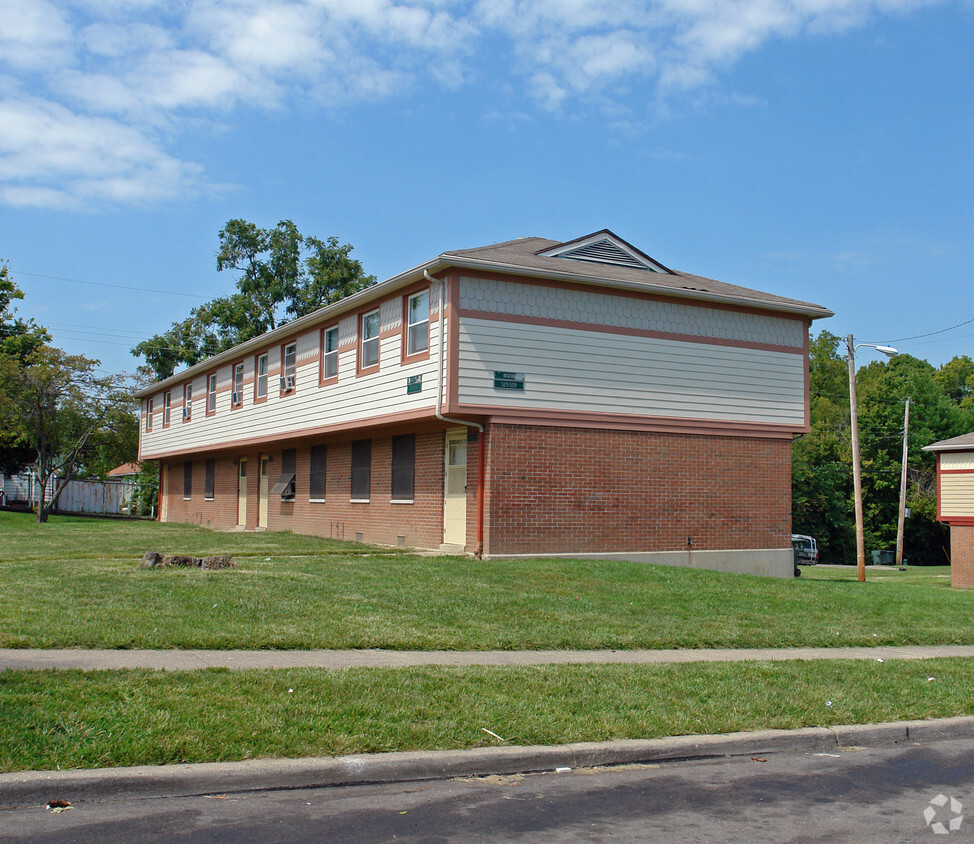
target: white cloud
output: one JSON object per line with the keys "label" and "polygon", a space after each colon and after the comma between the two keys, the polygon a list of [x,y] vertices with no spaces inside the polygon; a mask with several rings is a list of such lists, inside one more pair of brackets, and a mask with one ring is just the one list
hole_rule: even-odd
{"label": "white cloud", "polygon": [[0,102],[0,190],[9,204],[77,207],[94,200],[145,202],[171,198],[191,189],[199,176],[199,166],[170,157],[151,139],[137,129],[107,118],[78,115],[57,104],[33,101]]}
{"label": "white cloud", "polygon": [[[197,165],[174,158],[165,149],[184,127],[226,117],[240,106],[280,109],[302,100],[328,107],[392,97],[424,83],[458,88],[474,77],[497,77],[501,86],[524,91],[534,104],[554,112],[580,100],[624,126],[639,126],[638,119],[614,117],[611,105],[623,90],[641,88],[671,97],[706,85],[745,54],[772,40],[841,31],[886,14],[902,14],[943,0],[183,0],[179,4],[145,0],[5,0],[0,43],[0,112],[18,115],[18,126],[0,125],[0,202],[31,204],[152,201],[200,188],[205,181]],[[496,46],[515,59],[511,67],[497,66]]]}

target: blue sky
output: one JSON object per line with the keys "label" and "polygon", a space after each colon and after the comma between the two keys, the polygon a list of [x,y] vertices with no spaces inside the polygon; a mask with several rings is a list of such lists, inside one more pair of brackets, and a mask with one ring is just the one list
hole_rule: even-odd
{"label": "blue sky", "polygon": [[567,240],[607,227],[666,266],[828,306],[837,316],[814,325],[864,342],[889,343],[936,364],[974,351],[974,323],[914,340],[974,318],[974,3],[919,0],[204,0],[4,0],[0,35],[0,255],[27,296],[19,311],[50,327],[58,346],[102,359],[106,370],[133,371],[130,345],[169,327],[197,303],[233,290],[234,278],[214,267],[219,229],[236,216],[267,226],[290,217],[304,234],[339,237],[380,280],[446,251],[531,235]]}

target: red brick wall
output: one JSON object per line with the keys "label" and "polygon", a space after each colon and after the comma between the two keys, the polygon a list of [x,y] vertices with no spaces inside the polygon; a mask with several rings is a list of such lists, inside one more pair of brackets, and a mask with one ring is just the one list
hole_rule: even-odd
{"label": "red brick wall", "polygon": [[787,440],[491,424],[488,430],[485,553],[684,551],[689,535],[694,550],[789,548],[791,528],[791,442]]}
{"label": "red brick wall", "polygon": [[[267,530],[282,530],[352,540],[360,533],[363,541],[395,545],[404,537],[403,545],[438,548],[442,540],[443,474],[443,431],[416,432],[414,504],[391,504],[391,436],[372,437],[371,482],[370,503],[350,503],[351,439],[328,438],[313,442],[327,445],[326,502],[309,502],[310,442],[296,446],[296,493],[293,501],[282,501],[279,495],[269,494]],[[203,499],[205,460],[193,460],[193,495],[190,501],[183,501],[183,463],[177,460],[170,465],[167,521],[192,522],[216,528],[229,529],[237,525],[237,459],[247,457],[247,529],[256,529],[258,517],[260,450],[217,457],[214,501]],[[262,453],[271,455],[268,474],[269,490],[281,474],[281,447],[276,445]]]}
{"label": "red brick wall", "polygon": [[951,525],[950,530],[951,558],[951,587],[970,588],[974,587],[974,526],[956,525]]}

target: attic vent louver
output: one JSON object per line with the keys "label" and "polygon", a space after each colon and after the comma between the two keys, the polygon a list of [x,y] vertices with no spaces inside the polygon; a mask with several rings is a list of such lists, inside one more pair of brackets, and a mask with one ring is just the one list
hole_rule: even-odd
{"label": "attic vent louver", "polygon": [[567,259],[662,273],[669,273],[670,271],[608,230],[604,230],[587,236],[541,250],[537,254],[546,257]]}
{"label": "attic vent louver", "polygon": [[594,262],[611,264],[641,269],[647,269],[646,264],[640,261],[620,248],[608,239],[604,239],[599,241],[583,246],[569,252],[562,253],[560,257]]}

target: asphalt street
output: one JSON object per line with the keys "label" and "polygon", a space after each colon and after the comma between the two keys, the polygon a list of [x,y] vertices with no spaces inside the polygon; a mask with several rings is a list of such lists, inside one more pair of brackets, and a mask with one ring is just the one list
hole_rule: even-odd
{"label": "asphalt street", "polygon": [[954,738],[925,744],[905,743],[883,747],[755,754],[727,758],[417,782],[244,792],[203,796],[106,799],[83,802],[57,813],[39,804],[0,812],[0,841],[7,842],[253,842],[506,842],[650,841],[657,842],[893,842],[974,840],[974,821],[962,816],[974,803],[974,738]]}

